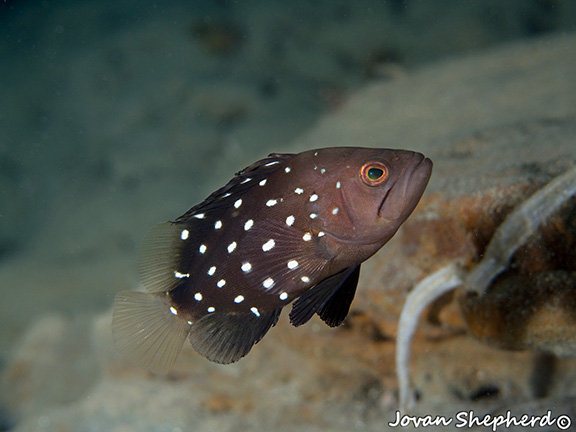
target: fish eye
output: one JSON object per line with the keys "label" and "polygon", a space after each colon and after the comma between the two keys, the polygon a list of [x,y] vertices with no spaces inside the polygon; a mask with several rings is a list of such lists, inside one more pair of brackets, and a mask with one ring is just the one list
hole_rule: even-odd
{"label": "fish eye", "polygon": [[374,161],[366,163],[361,167],[360,171],[360,175],[364,183],[369,186],[377,186],[383,183],[388,177],[388,169],[383,163]]}

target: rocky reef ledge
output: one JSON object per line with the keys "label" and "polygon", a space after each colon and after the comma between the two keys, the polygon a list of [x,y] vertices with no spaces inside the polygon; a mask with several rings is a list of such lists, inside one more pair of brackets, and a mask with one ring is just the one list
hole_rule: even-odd
{"label": "rocky reef ledge", "polygon": [[[394,359],[396,324],[407,294],[419,280],[452,261],[470,269],[477,263],[497,226],[514,207],[576,162],[576,35],[561,35],[504,46],[489,52],[443,62],[394,80],[372,84],[352,95],[349,100],[286,150],[297,151],[312,147],[348,145],[406,148],[422,151],[434,160],[435,172],[424,199],[393,241],[364,266],[356,299],[345,325],[333,330],[316,321],[299,328],[291,328],[284,313],[279,323],[248,357],[230,366],[215,365],[199,357],[188,346],[168,376],[154,376],[119,359],[113,348],[110,333],[111,313],[73,318],[56,315],[39,317],[18,344],[2,373],[2,413],[15,431],[230,431],[243,430],[308,431],[391,430],[398,404]],[[413,344],[412,380],[419,397],[414,413],[453,417],[457,412],[472,410],[477,414],[512,411],[516,415],[568,415],[576,422],[575,321],[576,237],[575,200],[569,200],[514,257],[507,272],[490,288],[497,291],[478,305],[455,291],[441,298],[425,311]]]}

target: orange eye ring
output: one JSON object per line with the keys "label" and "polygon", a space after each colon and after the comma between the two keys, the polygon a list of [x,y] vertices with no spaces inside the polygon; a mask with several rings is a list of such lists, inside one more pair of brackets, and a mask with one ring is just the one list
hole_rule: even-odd
{"label": "orange eye ring", "polygon": [[374,161],[365,163],[360,170],[360,176],[362,180],[366,185],[371,186],[378,186],[387,180],[388,176],[388,167],[384,164],[380,162]]}

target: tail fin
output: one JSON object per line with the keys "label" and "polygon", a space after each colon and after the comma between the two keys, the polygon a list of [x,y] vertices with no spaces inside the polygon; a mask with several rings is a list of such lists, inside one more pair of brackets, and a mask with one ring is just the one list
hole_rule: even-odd
{"label": "tail fin", "polygon": [[145,293],[133,291],[122,291],[116,295],[113,314],[112,331],[115,346],[120,353],[132,362],[156,373],[166,373],[175,361],[190,330],[190,326],[187,321],[171,312],[169,301],[165,293]]}

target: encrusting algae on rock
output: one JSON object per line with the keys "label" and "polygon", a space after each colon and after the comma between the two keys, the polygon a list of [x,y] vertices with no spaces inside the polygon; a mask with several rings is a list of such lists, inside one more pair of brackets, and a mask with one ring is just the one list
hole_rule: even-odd
{"label": "encrusting algae on rock", "polygon": [[[396,359],[400,396],[400,409],[405,411],[414,405],[414,396],[410,383],[410,345],[420,315],[425,308],[448,291],[463,287],[458,299],[471,334],[486,342],[509,349],[530,349],[549,352],[559,355],[576,356],[576,338],[566,338],[565,328],[576,325],[576,315],[573,311],[576,298],[568,291],[573,291],[574,272],[570,275],[557,271],[530,276],[531,285],[512,283],[503,284],[503,279],[495,279],[508,268],[511,258],[541,227],[550,216],[576,195],[576,167],[572,167],[535,193],[512,211],[494,233],[480,262],[467,272],[458,262],[449,264],[418,283],[408,296],[400,317],[398,329]],[[518,302],[518,297],[531,303],[523,310],[514,309],[513,315],[508,304]],[[547,305],[555,305],[552,318],[547,311]],[[523,335],[518,334],[519,325],[523,330]]]}

